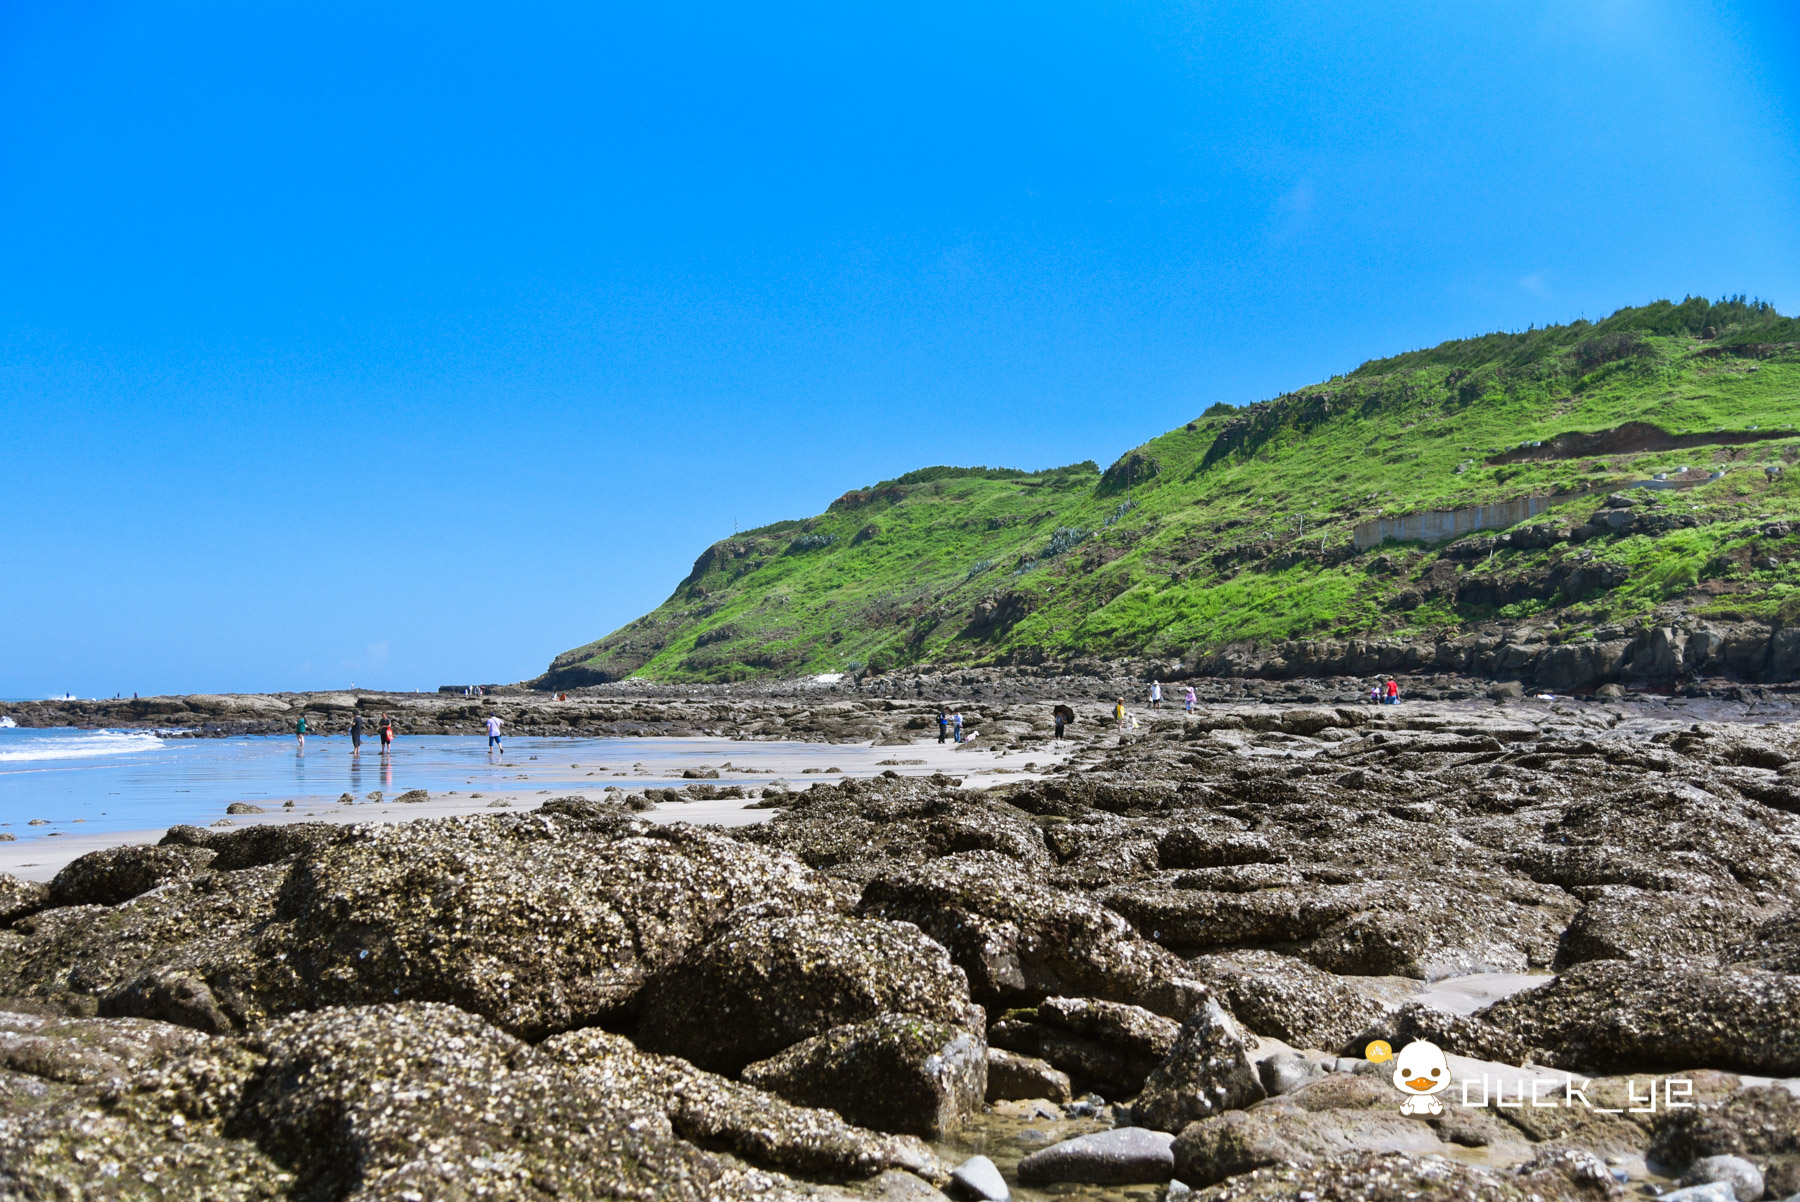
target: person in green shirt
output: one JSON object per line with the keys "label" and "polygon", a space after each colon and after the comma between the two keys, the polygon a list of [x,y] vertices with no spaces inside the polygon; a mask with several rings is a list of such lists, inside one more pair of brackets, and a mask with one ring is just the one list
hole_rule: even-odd
{"label": "person in green shirt", "polygon": [[296,723],[296,732],[298,748],[302,753],[304,751],[305,739],[307,731],[307,726],[305,714],[303,712],[299,717]]}

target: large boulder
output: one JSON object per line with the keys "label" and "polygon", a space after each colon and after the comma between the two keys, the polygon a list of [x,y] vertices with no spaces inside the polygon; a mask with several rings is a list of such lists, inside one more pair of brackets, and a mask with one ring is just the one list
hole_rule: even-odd
{"label": "large boulder", "polygon": [[[1660,1088],[1654,1112],[1646,1100],[1651,1085],[1645,1073],[1576,1080],[1580,1101],[1572,1090],[1550,1090],[1546,1098],[1562,1093],[1562,1104],[1546,1106],[1517,1105],[1517,1094],[1502,1108],[1498,1092],[1489,1097],[1485,1113],[1503,1117],[1505,1123],[1539,1145],[1578,1147],[1611,1157],[1645,1158],[1656,1123],[1663,1114],[1686,1113],[1686,1108],[1669,1109]],[[1688,1081],[1691,1094],[1684,1100],[1698,1107],[1713,1106],[1742,1087],[1737,1076],[1709,1070],[1682,1070],[1668,1074]],[[1484,1113],[1464,1110],[1459,1099],[1454,1107],[1445,1102],[1450,1113]],[[1480,1099],[1479,1085],[1473,1095]]]}
{"label": "large boulder", "polygon": [[1206,874],[1227,871],[1215,868],[1127,884],[1101,891],[1099,899],[1156,942],[1193,955],[1266,944],[1291,947],[1320,969],[1343,975],[1397,975],[1428,979],[1486,971],[1524,971],[1549,964],[1573,906],[1555,890],[1536,889],[1522,882],[1506,891],[1422,889],[1402,882],[1312,883],[1293,871],[1276,870],[1280,878],[1250,884]]}
{"label": "large boulder", "polygon": [[1696,895],[1644,890],[1626,886],[1599,886],[1562,935],[1555,964],[1560,969],[1592,960],[1626,960],[1652,956],[1680,955],[1703,960],[1717,959],[1723,951],[1749,937],[1756,927],[1757,915],[1751,906],[1705,893]]}
{"label": "large boulder", "polygon": [[1514,1172],[1462,1164],[1442,1156],[1395,1152],[1360,1151],[1313,1162],[1272,1165],[1238,1175],[1206,1196],[1221,1202],[1292,1202],[1296,1199],[1354,1199],[1358,1202],[1405,1202],[1425,1198],[1450,1202],[1603,1202],[1624,1197],[1619,1187],[1598,1185],[1585,1177],[1574,1179],[1563,1166],[1529,1164]]}
{"label": "large boulder", "polygon": [[1342,1055],[1361,1057],[1371,1040],[1383,1039],[1395,1049],[1416,1041],[1427,1041],[1453,1054],[1510,1064],[1523,1063],[1532,1057],[1533,1049],[1521,1038],[1488,1022],[1478,1015],[1455,1014],[1416,1002],[1408,1002],[1394,1011],[1383,1014],[1379,1020],[1353,1037],[1341,1048]]}
{"label": "large boulder", "polygon": [[1556,820],[1545,825],[1539,839],[1520,848],[1513,860],[1517,867],[1536,881],[1572,891],[1607,885],[1624,885],[1643,890],[1753,902],[1757,894],[1794,901],[1800,885],[1800,853],[1791,844],[1800,827],[1795,817],[1737,797],[1721,786],[1716,793],[1686,781],[1668,780],[1623,790],[1600,788],[1565,808]]}
{"label": "large boulder", "polygon": [[238,1043],[159,1023],[111,1019],[58,1019],[10,1013],[0,1017],[0,1081],[0,1198],[181,1198],[287,1199],[292,1176],[251,1138],[225,1130],[237,1093],[261,1061]]}
{"label": "large boulder", "polygon": [[1172,1133],[1180,1132],[1188,1124],[1229,1110],[1240,1109],[1262,1099],[1265,1093],[1255,1068],[1249,1061],[1247,1043],[1232,1018],[1211,1000],[1187,1018],[1168,1057],[1151,1073],[1133,1107],[1133,1120],[1140,1125]]}
{"label": "large boulder", "polygon": [[1800,975],[1800,910],[1796,910],[1762,923],[1728,952],[1725,958],[1738,965]]}
{"label": "large boulder", "polygon": [[1288,857],[1276,850],[1265,835],[1189,825],[1173,827],[1158,840],[1158,854],[1161,867],[1172,869],[1196,869],[1282,861]]}
{"label": "large boulder", "polygon": [[1448,1150],[1428,1125],[1393,1111],[1362,1109],[1316,1111],[1270,1105],[1247,1111],[1231,1111],[1189,1124],[1178,1135],[1172,1147],[1175,1177],[1190,1186],[1206,1186],[1267,1166],[1312,1166],[1341,1154],[1360,1152],[1407,1152],[1425,1155],[1442,1154]]}
{"label": "large boulder", "polygon": [[[251,1042],[266,1062],[246,1083],[228,1129],[246,1133],[295,1173],[294,1195],[309,1197],[617,1197],[623,1185],[641,1196],[703,1199],[782,1191],[784,1178],[743,1162],[792,1159],[859,1176],[893,1167],[896,1160],[938,1175],[943,1166],[919,1145],[847,1129],[832,1116],[799,1111],[735,1083],[710,1081],[689,1067],[644,1057],[620,1037],[586,1033],[533,1049],[473,1015],[446,1006],[416,1004],[332,1009],[282,1019]],[[701,1141],[743,1158],[701,1150]]]}
{"label": "large boulder", "polygon": [[1383,1008],[1371,996],[1302,960],[1272,951],[1242,950],[1195,958],[1192,965],[1232,1014],[1249,1029],[1301,1048],[1336,1049],[1381,1016]]}
{"label": "large boulder", "polygon": [[0,925],[7,924],[49,906],[49,888],[45,883],[26,881],[8,874],[0,873]]}
{"label": "large boulder", "polygon": [[189,847],[207,849],[217,854],[208,866],[215,871],[228,871],[274,864],[295,856],[311,854],[341,837],[352,837],[343,827],[328,823],[311,822],[261,825],[226,831],[183,825],[170,828],[159,843],[164,847]]}
{"label": "large boulder", "polygon": [[169,882],[188,879],[206,870],[216,854],[209,849],[176,846],[128,845],[97,850],[78,857],[59,871],[49,885],[49,899],[51,906],[116,905]]}
{"label": "large boulder", "polygon": [[[31,997],[62,1002],[74,1010],[107,1009],[107,999],[140,977],[153,973],[188,975],[210,973],[224,986],[224,975],[257,962],[254,946],[258,933],[272,920],[289,869],[284,865],[239,872],[210,872],[166,885],[113,906],[61,907],[32,914],[15,922],[16,937],[0,942],[0,996]],[[128,1008],[108,1011],[117,1015],[186,1021],[177,1015]],[[210,1031],[234,1025],[227,1019],[190,1024]],[[201,982],[208,1011],[217,1012],[208,986]]]}
{"label": "large boulder", "polygon": [[944,946],[967,974],[974,999],[987,1005],[1030,1005],[1051,996],[1083,996],[1137,1005],[1180,1020],[1207,996],[1182,960],[1136,935],[1122,918],[1083,896],[1056,891],[1032,879],[1010,858],[992,851],[953,854],[903,872],[878,877],[865,885],[858,913],[914,923]]}
{"label": "large boulder", "polygon": [[1181,1029],[1178,1023],[1139,1007],[1090,998],[1049,998],[1034,1008],[1010,1011],[991,1027],[988,1040],[996,1046],[1048,1062],[1068,1075],[1074,1089],[1098,1091],[1110,1097],[1126,1097],[1139,1091],[1148,1075],[1167,1057]]}
{"label": "large boulder", "polygon": [[1553,1051],[1558,1066],[1585,1071],[1633,1071],[1701,1065],[1779,1076],[1800,1075],[1800,1029],[1789,1017],[1800,1010],[1800,976],[1747,968],[1717,968],[1657,960],[1636,962],[1612,960],[1580,963],[1543,985],[1505,999],[1482,1011],[1478,1017],[1536,1047]]}
{"label": "large boulder", "polygon": [[837,1027],[805,1040],[768,1059],[748,1065],[740,1076],[748,1084],[778,1095],[797,1105],[831,1108],[853,1124],[881,1131],[938,1138],[965,1125],[982,1107],[987,1090],[987,1049],[981,1034],[911,1014],[887,1014],[870,1021]]}
{"label": "large boulder", "polygon": [[799,1107],[751,1086],[699,1070],[680,1058],[644,1053],[623,1036],[589,1028],[553,1036],[537,1047],[540,1055],[554,1061],[578,1087],[610,1093],[636,1114],[662,1114],[676,1134],[701,1147],[725,1150],[744,1161],[790,1174],[836,1180],[870,1177],[900,1170],[930,1181],[943,1181],[948,1168],[922,1143],[912,1136],[883,1134],[849,1124],[831,1110]]}
{"label": "large boulder", "polygon": [[801,866],[718,836],[626,818],[600,825],[548,815],[463,818],[350,828],[309,852],[259,867],[207,872],[108,908],[79,907],[42,911],[16,924],[23,938],[0,944],[0,994],[95,997],[105,1012],[182,1022],[207,1030],[244,1030],[294,1010],[398,1000],[443,1001],[483,1015],[509,1031],[536,1037],[629,1011],[647,980],[708,939],[734,910],[763,902],[798,912],[831,910],[836,896]]}
{"label": "large boulder", "polygon": [[211,1045],[207,1036],[184,1027],[133,1019],[53,1017],[0,1010],[0,1071],[64,1085],[92,1085],[126,1078],[139,1071],[178,1057],[203,1051]]}
{"label": "large boulder", "polygon": [[1044,1059],[989,1046],[988,1051],[987,1091],[986,1102],[1043,1098],[1060,1103],[1069,1101],[1074,1094],[1069,1076]]}
{"label": "large boulder", "polygon": [[822,914],[833,906],[833,896],[799,865],[711,834],[623,819],[609,830],[592,831],[572,819],[527,815],[514,818],[482,817],[357,828],[354,836],[298,862],[283,898],[283,923],[258,948],[265,967],[273,960],[287,970],[268,969],[276,994],[294,1005],[361,1004],[398,998],[447,1002],[485,1016],[508,1031],[535,1038],[630,1009],[647,982],[706,941],[734,910],[757,903]]}
{"label": "large boulder", "polygon": [[1692,1107],[1666,1110],[1657,1115],[1648,1156],[1676,1173],[1685,1173],[1692,1165],[1709,1158],[1726,1156],[1746,1158],[1760,1165],[1770,1196],[1783,1198],[1800,1192],[1800,1100],[1779,1085],[1748,1088]]}
{"label": "large boulder", "polygon": [[681,1056],[707,1069],[732,1074],[793,1044],[837,1027],[893,1014],[915,1015],[950,1025],[970,1024],[967,981],[943,948],[910,924],[818,914],[791,918],[750,916],[731,924],[658,977],[643,996],[637,1038],[646,1048]]}
{"label": "large boulder", "polygon": [[860,882],[934,858],[967,851],[991,851],[1019,861],[1027,870],[1041,875],[1051,863],[1041,832],[1008,807],[994,805],[980,794],[949,787],[948,778],[879,777],[818,786],[797,794],[770,822],[735,829],[732,836],[786,853],[819,870]]}

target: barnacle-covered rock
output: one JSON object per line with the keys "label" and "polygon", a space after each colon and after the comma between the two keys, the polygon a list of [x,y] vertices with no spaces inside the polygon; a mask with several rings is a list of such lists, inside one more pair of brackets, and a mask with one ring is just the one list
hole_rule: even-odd
{"label": "barnacle-covered rock", "polygon": [[787,917],[751,915],[722,927],[712,939],[658,977],[643,997],[637,1037],[646,1048],[681,1056],[704,1068],[729,1073],[832,1028],[894,1014],[909,1014],[952,1025],[971,1023],[967,982],[943,948],[910,924],[821,914]]}

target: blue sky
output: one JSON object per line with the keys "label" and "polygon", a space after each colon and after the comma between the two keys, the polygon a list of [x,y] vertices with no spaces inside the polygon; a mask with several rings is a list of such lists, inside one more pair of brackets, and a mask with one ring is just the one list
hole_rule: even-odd
{"label": "blue sky", "polygon": [[1665,295],[1746,293],[1800,310],[1800,18],[1795,5],[1583,0],[1433,3],[548,5],[62,3],[0,5],[0,696],[375,686],[516,680],[660,602],[706,544],[740,527],[817,512],[843,490],[934,462],[1037,467],[1115,455],[1219,402],[1246,403],[1445,337],[1600,314]]}

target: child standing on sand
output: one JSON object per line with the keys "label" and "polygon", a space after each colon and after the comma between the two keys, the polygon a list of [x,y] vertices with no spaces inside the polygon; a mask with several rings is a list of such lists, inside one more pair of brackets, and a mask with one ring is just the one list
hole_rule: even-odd
{"label": "child standing on sand", "polygon": [[1190,685],[1185,687],[1184,700],[1184,708],[1186,713],[1191,714],[1195,711],[1197,703],[1197,696],[1194,686]]}

